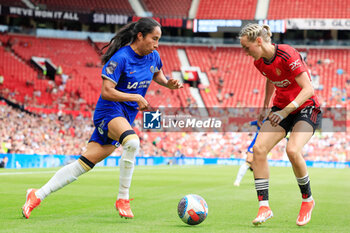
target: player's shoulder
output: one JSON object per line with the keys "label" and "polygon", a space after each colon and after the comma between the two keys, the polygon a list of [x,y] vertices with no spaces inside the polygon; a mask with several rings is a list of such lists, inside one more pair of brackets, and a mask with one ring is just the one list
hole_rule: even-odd
{"label": "player's shoulder", "polygon": [[115,54],[111,57],[116,59],[118,58],[122,58],[124,59],[128,57],[129,55],[129,51],[127,50],[129,50],[128,46],[123,46],[125,47],[121,47],[116,53],[115,51]]}
{"label": "player's shoulder", "polygon": [[282,50],[291,51],[295,49],[291,46],[287,44],[277,44],[277,49]]}
{"label": "player's shoulder", "polygon": [[287,44],[278,44],[277,47],[277,56],[278,54],[283,55],[287,58],[289,58],[294,55],[299,53],[297,51],[297,50],[291,46]]}
{"label": "player's shoulder", "polygon": [[126,62],[124,61],[127,61],[130,56],[128,54],[127,48],[125,47],[120,48],[117,52],[116,51],[110,59],[110,61],[117,62],[115,63],[122,64]]}
{"label": "player's shoulder", "polygon": [[157,50],[153,50],[151,54],[148,55],[155,59],[156,59],[160,58],[159,52]]}

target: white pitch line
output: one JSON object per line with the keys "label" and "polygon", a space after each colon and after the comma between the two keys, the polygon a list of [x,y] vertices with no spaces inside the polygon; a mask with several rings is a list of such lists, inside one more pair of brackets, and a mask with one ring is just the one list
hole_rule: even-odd
{"label": "white pitch line", "polygon": [[[142,166],[137,166],[134,168],[138,170],[149,169],[185,169],[202,167],[204,165],[183,165],[177,166],[179,165],[169,166],[148,166],[140,165]],[[54,173],[59,170],[57,169],[58,170],[40,171],[32,171],[12,172],[0,172],[0,176],[13,175],[21,175],[40,174],[50,173]],[[113,168],[108,168],[98,167],[92,170],[91,172],[100,172],[115,171],[119,170],[119,167],[118,166]],[[224,165],[215,165],[215,167],[217,167],[226,166]],[[208,166],[212,166],[214,167],[213,165],[206,165]]]}
{"label": "white pitch line", "polygon": [[[54,173],[58,170],[52,170],[50,171],[31,171],[15,172],[6,172],[0,173],[0,177],[2,175],[6,176],[4,175],[24,175],[37,174]],[[93,172],[102,171],[113,171],[117,169],[95,169],[97,170],[92,170]]]}
{"label": "white pitch line", "polygon": [[43,171],[31,172],[27,171],[29,172],[8,172],[0,173],[0,177],[2,175],[16,175],[31,174],[36,174],[49,173],[53,173],[57,171]]}

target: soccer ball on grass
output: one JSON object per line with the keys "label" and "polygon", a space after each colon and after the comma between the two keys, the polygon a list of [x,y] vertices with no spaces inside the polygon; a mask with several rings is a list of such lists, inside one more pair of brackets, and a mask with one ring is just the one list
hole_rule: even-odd
{"label": "soccer ball on grass", "polygon": [[182,198],[178,204],[178,214],[182,221],[190,225],[195,225],[199,224],[205,220],[207,216],[208,212],[208,206],[206,202],[201,196],[194,194],[188,194]]}

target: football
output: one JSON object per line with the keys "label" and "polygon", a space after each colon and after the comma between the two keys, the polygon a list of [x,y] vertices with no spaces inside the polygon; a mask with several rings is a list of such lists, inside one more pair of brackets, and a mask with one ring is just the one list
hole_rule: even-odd
{"label": "football", "polygon": [[194,194],[188,194],[181,199],[178,204],[178,214],[182,221],[190,225],[195,225],[199,224],[205,220],[208,214],[208,206],[206,202],[201,196]]}

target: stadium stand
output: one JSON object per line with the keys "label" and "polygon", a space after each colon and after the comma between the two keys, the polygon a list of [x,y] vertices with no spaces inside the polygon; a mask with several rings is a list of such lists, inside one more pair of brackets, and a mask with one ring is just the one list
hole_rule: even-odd
{"label": "stadium stand", "polygon": [[[6,58],[10,65],[5,64],[3,69],[13,66],[14,62],[11,60],[18,60],[23,63],[12,70],[20,77],[24,77],[17,79],[22,81],[19,86],[6,81],[4,86],[11,85],[9,90],[15,90],[25,93],[29,100],[26,104],[30,107],[39,107],[50,106],[50,108],[58,109],[62,101],[67,109],[72,110],[82,109],[83,110],[91,110],[99,95],[101,86],[100,75],[101,71],[99,57],[93,48],[89,45],[87,41],[38,38],[30,36],[25,36],[15,35],[11,36],[7,35],[7,45],[12,51],[11,57],[8,52]],[[55,82],[40,78],[37,71],[28,66],[30,60],[32,56],[48,58],[52,61],[54,65],[62,67],[63,73],[71,77],[63,84],[60,76],[56,76]],[[22,94],[20,103],[24,103]],[[77,106],[86,104],[90,106]],[[31,74],[31,76],[25,75],[23,74]],[[23,87],[23,90],[18,90]]]}
{"label": "stadium stand", "polygon": [[[22,61],[17,58],[10,52],[6,51],[4,47],[0,46],[0,73],[4,78],[3,83],[1,89],[3,94],[4,90],[7,89],[12,93],[7,96],[11,98],[16,102],[21,103],[25,103],[33,96],[34,88],[38,90],[42,90],[41,88],[44,86],[42,80],[37,80],[37,74],[34,70],[29,67]],[[47,95],[43,94],[47,99],[51,99],[51,97]],[[44,89],[42,93],[45,93]]]}
{"label": "stadium stand", "polygon": [[[24,103],[24,98],[33,97],[35,91],[41,91],[40,97],[36,93],[37,104],[52,106],[54,99],[64,96],[64,92],[58,91],[57,95],[50,95],[46,89],[50,81],[37,79],[37,72],[30,68],[26,68],[26,64],[32,56],[36,56],[50,58],[55,65],[62,67],[64,73],[70,77],[65,86],[65,92],[80,99],[80,108],[87,110],[91,109],[99,95],[101,86],[100,77],[101,68],[99,56],[90,44],[86,41],[77,40],[38,38],[30,36],[10,35],[1,35],[1,41],[10,45],[14,53],[23,60],[19,71],[12,67],[12,75],[17,75],[13,72],[20,72],[31,74],[25,81],[33,84],[33,86],[26,84],[23,79],[21,85],[5,83],[5,87],[9,87],[11,91],[23,87],[24,96],[17,97],[19,102]],[[164,65],[163,72],[169,77],[173,71],[180,71],[180,63],[177,53],[177,49],[184,48],[186,52],[191,65],[200,67],[201,71],[206,73],[211,86],[206,87],[200,86],[200,92],[206,107],[227,107],[246,106],[257,107],[262,105],[264,80],[258,72],[254,69],[251,60],[238,48],[225,48],[221,47],[215,48],[187,46],[177,46],[161,45],[159,51]],[[328,106],[345,105],[344,94],[346,99],[345,85],[349,72],[349,50],[308,49],[308,60],[313,76],[318,76],[320,86],[316,92],[321,96],[331,96],[326,102]],[[186,84],[175,102],[169,100],[174,93],[170,90],[152,84],[148,96],[153,106],[187,106],[194,101]],[[7,53],[1,58],[7,60],[9,64],[16,64],[11,60],[22,61]],[[8,69],[12,66],[4,64],[2,68],[4,73],[8,73],[4,69]],[[80,109],[76,106],[70,106],[69,110]],[[337,74],[338,70],[343,70],[344,74]],[[59,102],[53,108],[58,109]],[[4,48],[1,52],[5,54]]]}
{"label": "stadium stand", "polygon": [[[90,44],[86,41],[62,39],[37,38],[32,36],[12,35],[2,35],[0,39],[12,49],[13,55],[9,52],[3,59],[10,59],[9,64],[14,64],[11,59],[22,60],[22,64],[18,67],[25,67],[27,73],[32,73],[32,77],[23,81],[21,85],[14,83],[5,82],[5,87],[12,91],[17,91],[26,95],[16,95],[16,102],[25,103],[29,109],[38,112],[56,112],[64,106],[68,111],[77,110],[81,110],[85,111],[84,115],[91,115],[86,112],[93,109],[96,102],[100,94],[101,84],[100,73],[101,75],[101,68],[99,56]],[[174,91],[152,84],[148,93],[149,102],[153,106],[169,106],[174,107],[187,106],[194,102],[187,85],[179,92],[175,94],[177,98],[170,98],[174,95]],[[59,88],[62,83],[60,77],[56,76],[55,83],[37,78],[38,73],[27,65],[32,56],[48,58],[57,66],[61,66],[63,73],[69,76],[64,87]],[[163,70],[166,76],[171,76],[172,71],[180,71],[180,62],[177,56],[177,47],[168,46],[164,45],[159,48],[160,54],[164,65]],[[105,43],[98,43],[97,45],[100,49]],[[13,72],[19,72],[14,67]],[[50,109],[52,110],[45,110],[45,106]],[[8,67],[5,62],[3,67]],[[5,69],[3,73],[9,73]],[[25,86],[28,81],[30,85]]]}
{"label": "stadium stand", "polygon": [[1,0],[0,3],[0,4],[4,5],[13,6],[22,7],[26,7],[26,5],[20,0]]}
{"label": "stadium stand", "polygon": [[307,61],[310,68],[312,76],[315,77],[316,76],[319,80],[320,86],[316,88],[316,92],[319,96],[324,97],[328,97],[328,99],[323,99],[323,103],[324,101],[326,106],[339,106],[344,107],[346,106],[347,94],[346,87],[346,83],[350,78],[350,62],[348,58],[350,57],[350,50],[332,49],[309,49],[308,52],[308,57]]}
{"label": "stadium stand", "polygon": [[180,71],[181,69],[181,64],[179,58],[177,54],[177,49],[183,48],[178,46],[160,45],[158,50],[160,54],[162,60],[163,66],[162,71],[163,69],[164,74],[170,76],[172,71]]}
{"label": "stadium stand", "polygon": [[227,48],[219,47],[214,49],[206,47],[186,47],[186,51],[191,65],[200,67],[202,71],[207,73],[210,82],[210,86],[201,89],[201,94],[207,107],[232,107],[249,106],[254,107],[261,106],[263,100],[262,99],[264,79],[259,77],[261,76],[254,68],[250,58],[246,56],[240,48]]}
{"label": "stadium stand", "polygon": [[196,17],[198,19],[235,19],[250,20],[254,19],[257,4],[257,0],[249,0],[245,1],[235,0],[223,0],[225,1],[217,0],[201,0],[198,9]]}
{"label": "stadium stand", "polygon": [[326,0],[307,0],[309,1],[302,0],[286,1],[274,0],[270,0],[269,7],[268,15],[268,19],[277,19],[300,18],[349,18],[349,5],[347,1],[337,0],[330,1]]}
{"label": "stadium stand", "polygon": [[141,0],[147,11],[152,12],[153,16],[156,17],[178,18],[188,18],[188,13],[191,6],[192,0],[179,0],[175,1],[171,0],[165,0],[161,1],[155,0]]}
{"label": "stadium stand", "polygon": [[[216,49],[205,47],[186,47],[186,51],[191,65],[200,67],[202,71],[207,73],[211,86],[201,89],[201,94],[207,107],[216,107],[218,106],[225,107],[246,106],[257,107],[262,105],[264,89],[264,80],[259,72],[256,71],[250,58],[243,53],[240,48],[216,48]],[[347,97],[345,87],[346,80],[349,80],[350,66],[348,58],[350,55],[350,50],[332,49],[309,49],[307,52],[307,61],[310,68],[310,73],[318,77],[319,86],[316,90],[317,94],[323,99],[326,105],[334,107],[338,105],[345,107]],[[300,51],[306,51],[304,48]]]}
{"label": "stadium stand", "polygon": [[32,36],[28,36],[14,35],[10,40],[11,46],[17,54],[26,60],[30,60],[31,56],[46,57],[51,59],[54,64],[59,65],[66,67],[77,67],[89,65],[90,66],[97,66],[101,63],[98,55],[92,47],[87,41],[77,40],[62,39],[42,38],[37,38]]}
{"label": "stadium stand", "polygon": [[58,1],[54,0],[35,0],[34,2],[37,4],[43,5],[49,10],[73,11],[83,12],[84,13],[97,12],[115,14],[133,15],[134,12],[128,1],[122,0],[104,0],[100,1],[88,0],[77,0],[73,1],[69,0],[62,0]]}

